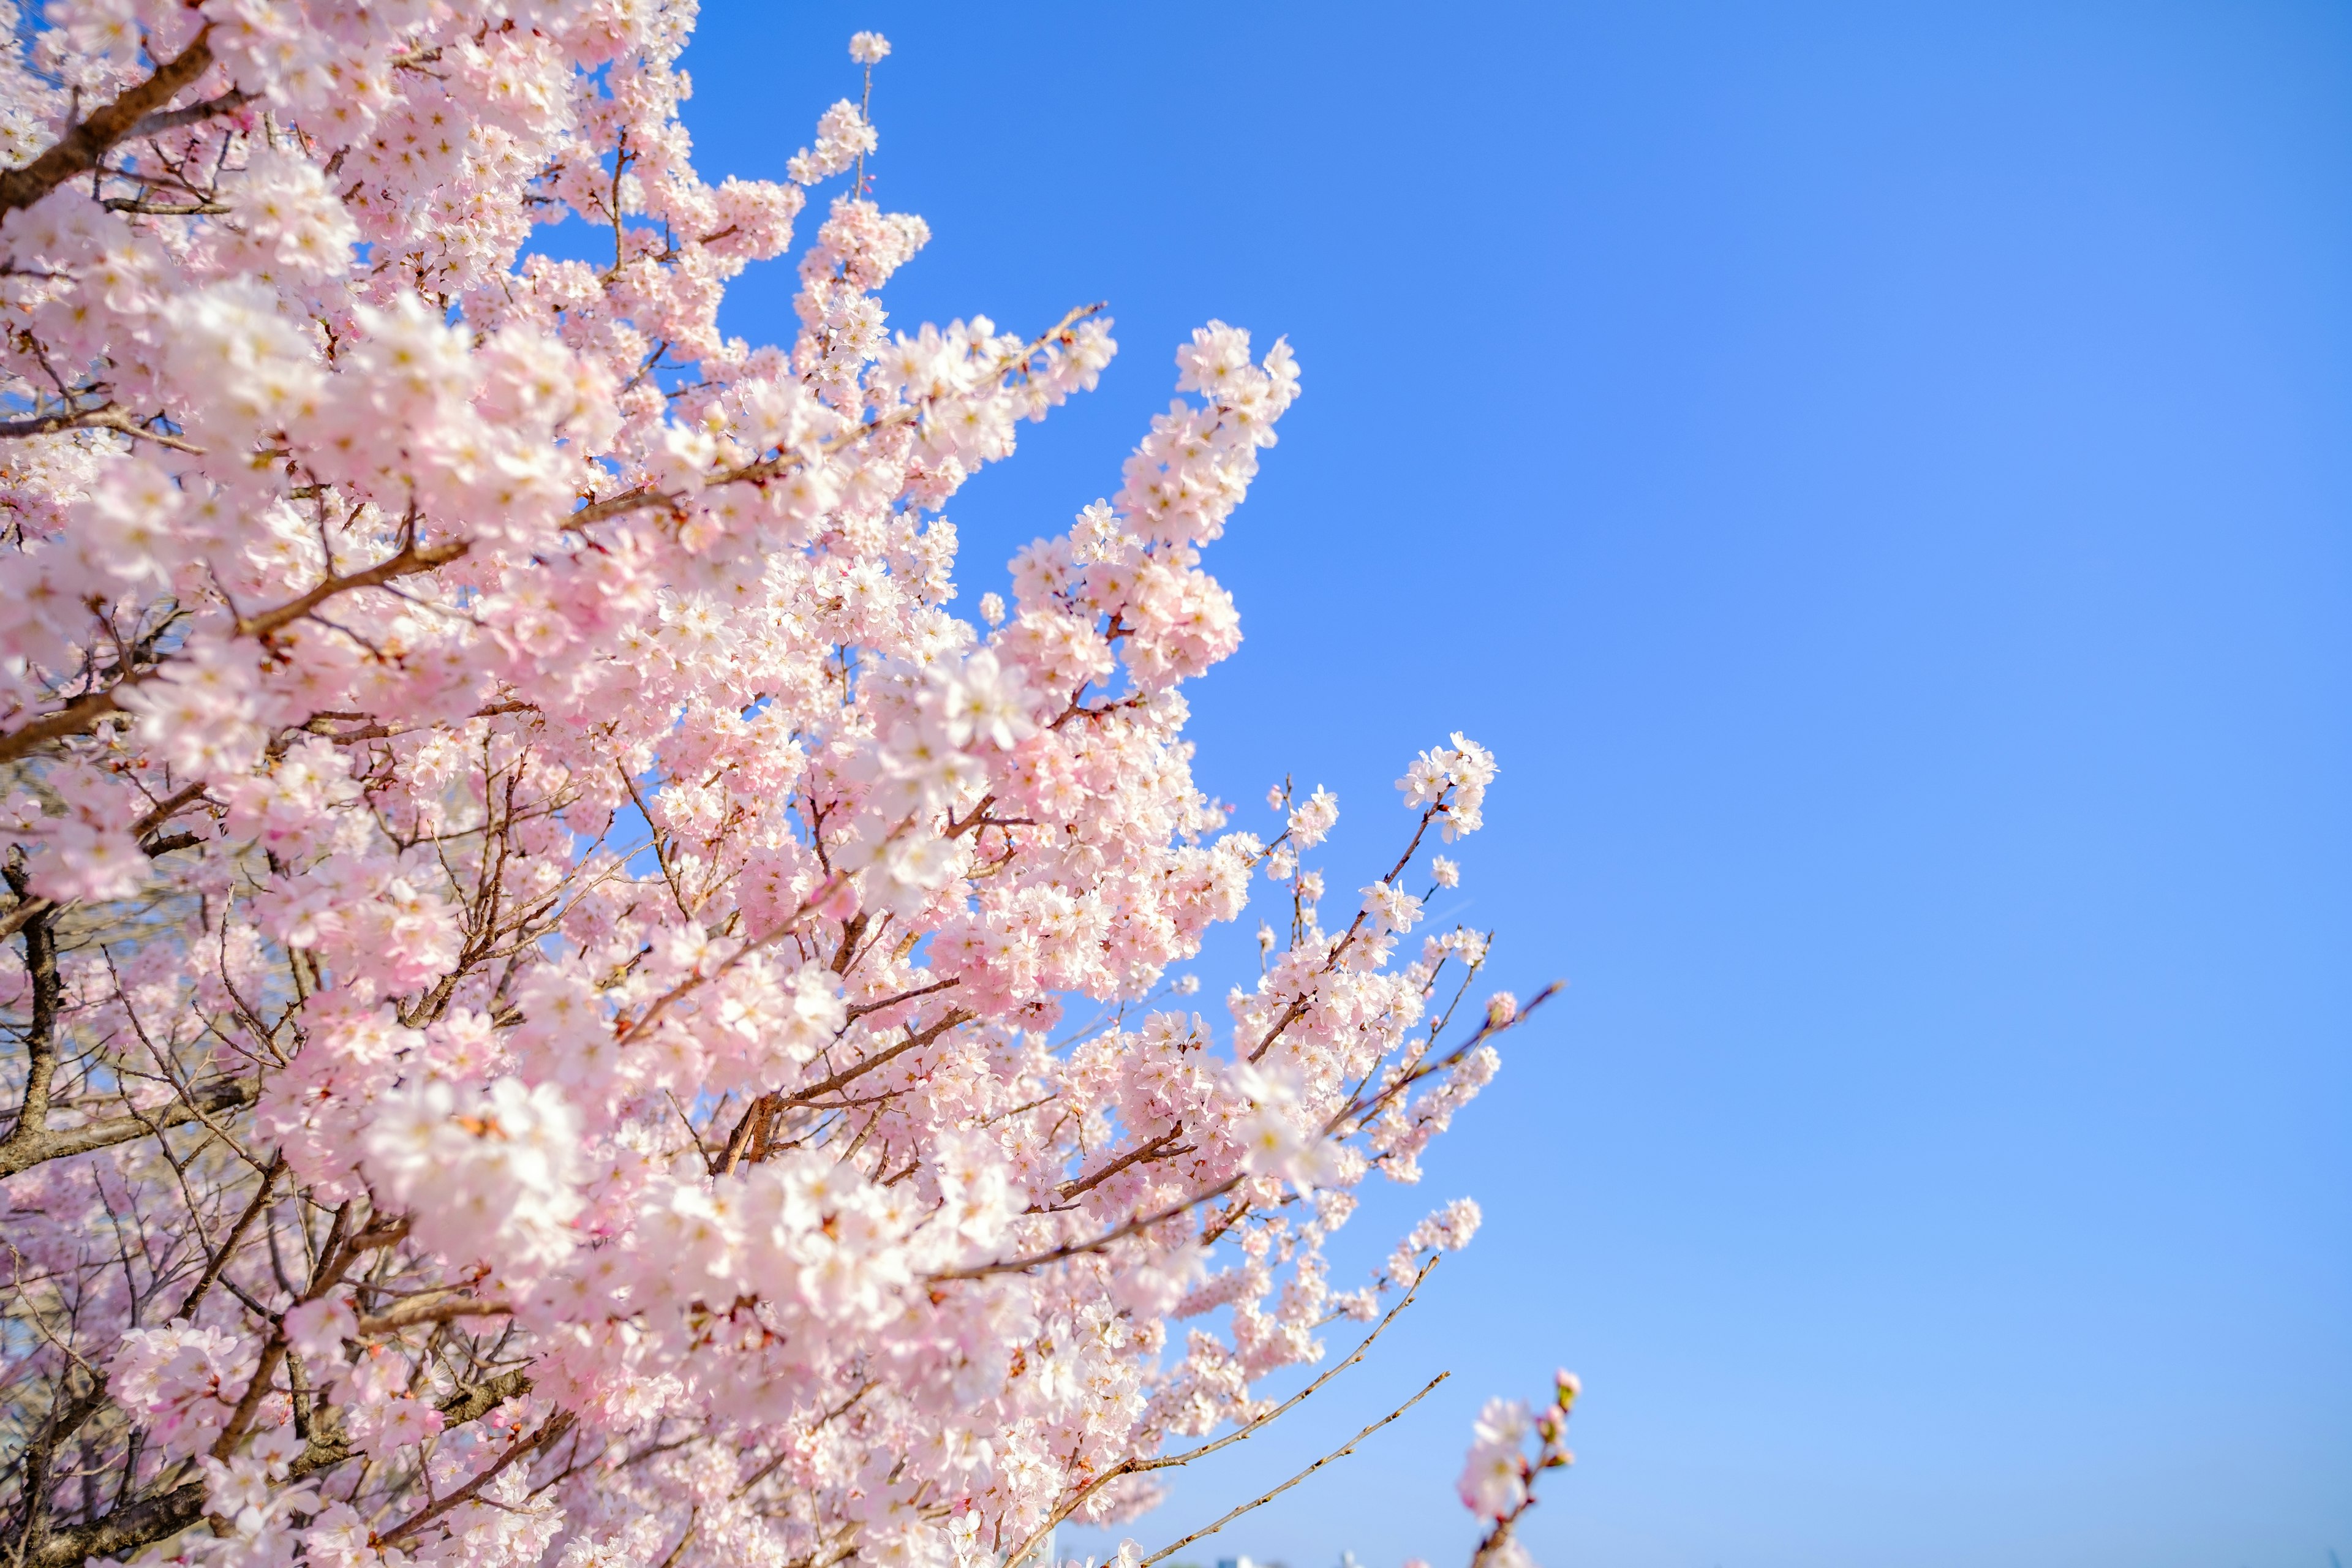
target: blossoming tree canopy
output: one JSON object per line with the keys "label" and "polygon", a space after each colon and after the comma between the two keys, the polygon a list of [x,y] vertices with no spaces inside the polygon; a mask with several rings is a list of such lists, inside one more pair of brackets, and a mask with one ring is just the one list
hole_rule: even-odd
{"label": "blossoming tree canopy", "polygon": [[[1470,931],[1410,937],[1452,862],[1415,857],[1477,826],[1494,761],[1459,735],[1411,763],[1394,859],[1328,921],[1316,853],[1338,818],[1331,795],[1276,791],[1269,836],[1241,830],[1192,782],[1182,687],[1237,646],[1234,604],[1202,568],[1300,386],[1289,349],[1212,322],[1179,350],[1179,396],[1127,459],[1117,494],[1021,552],[975,623],[954,615],[952,496],[1111,358],[1109,321],[1088,307],[1030,336],[974,319],[893,332],[876,293],[929,232],[864,196],[876,35],[854,40],[867,95],[826,110],[783,184],[698,176],[677,114],[689,6],[601,0],[55,0],[0,58],[0,289],[9,409],[0,427],[0,780],[7,1131],[0,1139],[0,1556],[32,1568],[103,1558],[273,1563],[1007,1564],[1030,1558],[1057,1520],[1131,1517],[1214,1429],[1271,1418],[1261,1379],[1324,1356],[1327,1324],[1377,1316],[1477,1222],[1465,1200],[1412,1230],[1375,1279],[1334,1285],[1323,1252],[1369,1175],[1414,1182],[1422,1150],[1496,1068],[1491,1037],[1524,1015],[1505,996],[1447,1029],[1486,945]],[[1287,895],[1222,1030],[1171,1001],[1208,925],[1239,917],[1261,872]],[[831,185],[799,271],[797,341],[757,348],[717,328],[727,282],[787,248],[812,190]],[[591,226],[593,262],[531,253],[537,226]]]}

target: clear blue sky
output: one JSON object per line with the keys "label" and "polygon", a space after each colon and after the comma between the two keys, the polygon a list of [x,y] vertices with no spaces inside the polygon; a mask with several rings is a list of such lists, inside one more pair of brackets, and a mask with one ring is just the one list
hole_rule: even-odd
{"label": "clear blue sky", "polygon": [[[879,26],[877,195],[929,219],[935,242],[888,291],[900,324],[981,312],[1022,328],[1108,298],[1124,352],[1097,395],[1061,413],[956,501],[969,605],[1013,548],[1116,487],[1118,460],[1171,388],[1173,342],[1211,315],[1294,341],[1307,390],[1212,568],[1238,595],[1247,644],[1193,693],[1205,784],[1247,803],[1286,771],[1339,790],[1346,815],[1328,864],[1344,887],[1391,848],[1401,763],[1455,726],[1493,746],[1506,768],[1467,863],[1468,919],[1501,928],[1500,979],[1572,983],[1411,1190],[1368,1206],[1342,1274],[1438,1200],[1476,1194],[1487,1228],[1370,1363],[1132,1531],[1156,1548],[1350,1432],[1442,1367],[1454,1381],[1355,1457],[1188,1555],[1460,1563],[1472,1531],[1450,1489],[1476,1402],[1580,1370],[1579,1467],[1551,1485],[1527,1533],[1545,1568],[2092,1564],[2322,1568],[2352,1540],[2352,10],[2340,5],[983,5],[706,2],[689,112],[705,173],[778,175],[824,104],[855,89],[846,34]],[[791,336],[789,269],[774,264],[739,288],[727,324],[757,341]]]}

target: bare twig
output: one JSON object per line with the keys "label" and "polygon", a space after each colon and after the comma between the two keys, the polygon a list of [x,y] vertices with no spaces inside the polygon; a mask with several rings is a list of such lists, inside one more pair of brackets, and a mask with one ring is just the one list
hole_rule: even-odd
{"label": "bare twig", "polygon": [[[1370,1347],[1412,1302],[1419,1288],[1438,1263],[1434,1256],[1424,1263],[1402,1298],[1348,1357],[1325,1371],[1297,1394],[1221,1437],[1178,1454],[1150,1458],[1131,1458],[1109,1468],[1076,1491],[1005,1559],[1003,1568],[1017,1568],[1059,1523],[1083,1506],[1095,1493],[1123,1476],[1180,1467],[1247,1439],[1324,1387],[1340,1373],[1361,1361]],[[1358,1435],[1358,1441],[1384,1422]],[[1284,1486],[1292,1485],[1307,1472]]]}
{"label": "bare twig", "polygon": [[1003,1273],[1021,1272],[1096,1252],[1185,1214],[1232,1192],[1249,1177],[1240,1173],[1212,1187],[1154,1214],[1139,1216],[1087,1241],[1074,1243],[1005,1260],[935,1273],[926,1278],[932,1282],[978,1279]]}
{"label": "bare twig", "polygon": [[1235,1507],[1219,1520],[1141,1560],[1139,1568],[1149,1568],[1186,1546],[1217,1531],[1240,1516],[1272,1500],[1329,1463],[1351,1454],[1364,1439],[1402,1416],[1451,1374],[1444,1371],[1432,1379],[1423,1388],[1391,1413],[1363,1428],[1349,1442],[1318,1459],[1263,1495]]}
{"label": "bare twig", "polygon": [[194,1310],[229,1261],[245,1232],[268,1206],[276,1179],[285,1167],[282,1153],[277,1153],[265,1171],[250,1202],[218,1246],[203,1274],[184,1298],[174,1317],[193,1321]]}

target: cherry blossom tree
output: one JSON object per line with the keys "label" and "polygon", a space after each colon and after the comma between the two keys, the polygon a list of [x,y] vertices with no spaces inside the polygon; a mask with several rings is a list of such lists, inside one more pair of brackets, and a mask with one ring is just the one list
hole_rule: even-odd
{"label": "cherry blossom tree", "polygon": [[[1213,321],[1178,350],[1178,397],[1127,458],[1116,491],[1015,556],[1007,590],[959,618],[950,498],[1112,357],[1109,320],[1089,306],[1030,333],[971,319],[895,333],[877,293],[929,234],[866,195],[877,35],[858,34],[836,102],[780,183],[698,177],[678,114],[690,5],[642,0],[53,0],[0,57],[0,283],[8,412],[0,424],[0,789],[5,1133],[0,1140],[0,1563],[512,1563],[1019,1566],[1060,1521],[1116,1521],[1152,1506],[1161,1473],[1294,1410],[1264,1380],[1327,1359],[1327,1327],[1389,1319],[1478,1214],[1456,1201],[1403,1237],[1377,1279],[1335,1285],[1324,1252],[1370,1177],[1413,1183],[1423,1150],[1496,1069],[1493,1039],[1526,1015],[1507,994],[1458,1008],[1487,953],[1476,932],[1414,936],[1426,894],[1459,876],[1436,846],[1477,828],[1495,760],[1460,735],[1411,761],[1394,849],[1359,895],[1329,900],[1316,856],[1339,816],[1328,793],[1275,790],[1261,834],[1194,785],[1182,687],[1236,647],[1234,605],[1202,567],[1301,386],[1291,351]],[[814,191],[824,204],[798,264],[797,341],[757,348],[718,330],[727,283],[786,249]],[[1241,917],[1261,877],[1283,908],[1217,1027],[1182,1005],[1205,931]],[[562,225],[590,232],[558,260],[530,241]]]}

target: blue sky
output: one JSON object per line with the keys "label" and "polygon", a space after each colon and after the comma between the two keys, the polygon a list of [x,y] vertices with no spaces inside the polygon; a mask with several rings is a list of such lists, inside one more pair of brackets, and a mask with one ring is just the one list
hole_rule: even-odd
{"label": "blue sky", "polygon": [[[1391,783],[1413,751],[1460,727],[1501,755],[1487,833],[1467,845],[1465,919],[1499,928],[1502,984],[1570,983],[1411,1189],[1370,1203],[1340,1259],[1343,1279],[1427,1207],[1471,1193],[1488,1223],[1369,1363],[1130,1529],[1157,1548],[1325,1449],[1447,1367],[1453,1380],[1357,1455],[1185,1556],[1461,1563],[1473,1533],[1450,1489],[1475,1405],[1493,1392],[1539,1395],[1555,1363],[1584,1375],[1574,1471],[1552,1480],[1527,1535],[1546,1567],[1994,1563],[2321,1567],[2352,1546],[2352,10],[2318,5],[1123,6],[706,2],[688,118],[704,173],[777,176],[824,104],[856,90],[847,33],[882,28],[876,194],[930,220],[935,241],[887,291],[898,324],[980,313],[1024,329],[1108,298],[1124,350],[1099,393],[1061,412],[956,500],[967,599],[1001,584],[1003,558],[1098,495],[1171,384],[1173,343],[1213,315],[1295,342],[1307,389],[1212,567],[1240,601],[1244,649],[1192,690],[1204,783],[1247,804],[1286,772],[1340,793],[1333,883],[1368,879],[1405,824]],[[790,270],[773,264],[738,286],[725,323],[758,342],[790,338]],[[1202,970],[1213,995],[1245,960],[1227,945]]]}

